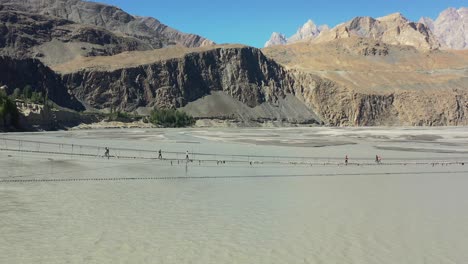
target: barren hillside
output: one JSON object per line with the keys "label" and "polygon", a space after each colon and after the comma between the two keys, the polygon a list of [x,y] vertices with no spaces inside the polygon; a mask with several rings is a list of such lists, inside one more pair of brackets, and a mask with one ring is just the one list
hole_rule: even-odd
{"label": "barren hillside", "polygon": [[375,93],[397,89],[444,88],[468,89],[468,51],[442,51],[438,50],[428,51],[420,51],[411,46],[391,45],[373,40],[354,37],[346,39],[335,40],[327,43],[320,43],[316,44],[303,42],[289,45],[278,46],[262,49],[265,54],[288,68],[309,72],[328,78],[351,88]]}

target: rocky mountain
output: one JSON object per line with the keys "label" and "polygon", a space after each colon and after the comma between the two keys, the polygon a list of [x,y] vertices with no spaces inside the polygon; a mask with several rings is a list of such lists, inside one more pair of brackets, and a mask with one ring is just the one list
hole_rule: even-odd
{"label": "rocky mountain", "polygon": [[317,43],[330,41],[345,38],[356,37],[369,38],[393,45],[403,45],[412,46],[424,50],[429,50],[441,47],[436,38],[430,30],[424,24],[411,22],[399,13],[395,13],[387,16],[375,19],[370,17],[358,17],[348,22],[337,26],[329,31],[326,32],[314,40]]}
{"label": "rocky mountain", "polygon": [[329,124],[338,125],[460,125],[468,123],[468,51],[421,50],[411,46],[393,45],[368,38],[351,37],[320,43],[303,42],[288,45],[271,47],[262,50],[266,55],[291,71],[314,75],[328,81],[332,84],[328,89],[314,88],[314,96],[307,96],[308,92],[303,92],[306,103]]}
{"label": "rocky mountain", "polygon": [[301,28],[299,28],[297,32],[287,40],[291,43],[297,42],[302,40],[313,39],[317,37],[322,31],[325,31],[329,29],[327,25],[317,26],[312,20],[308,20]]}
{"label": "rocky mountain", "polygon": [[3,10],[0,5],[0,55],[6,55],[21,58],[26,58],[35,57],[50,65],[64,62],[72,59],[78,56],[114,55],[125,51],[144,50],[150,50],[151,46],[136,38],[116,34],[103,28],[79,24],[60,18],[54,17],[8,10]]}
{"label": "rocky mountain", "polygon": [[[440,47],[439,38],[433,33],[437,31],[437,27],[430,18],[422,18],[418,23],[412,22],[399,13],[391,14],[390,15],[378,18],[366,17],[357,17],[350,21],[338,25],[330,30],[327,26],[317,26],[310,20],[300,28],[298,29],[297,33],[286,40],[280,38],[278,34],[273,34],[269,41],[264,46],[269,47],[276,45],[290,44],[306,40],[311,41],[316,43],[332,41],[338,39],[353,37],[369,38],[389,44],[394,45],[406,45],[415,47],[419,49],[426,50],[436,49]],[[451,15],[452,19],[446,24],[463,25],[460,21],[461,15]],[[453,32],[457,36],[465,36],[460,33],[460,26],[456,26],[457,30],[447,30],[447,25],[444,30],[440,30],[440,34],[449,32]]]}
{"label": "rocky mountain", "polygon": [[[249,47],[232,45],[172,52],[168,50],[150,51],[138,51],[107,57],[97,57],[56,67],[55,70],[61,73],[64,83],[76,97],[91,109],[104,109],[112,107],[128,111],[150,109],[155,106],[161,108],[179,108],[199,118],[226,119],[243,122],[283,121],[293,123],[315,123],[339,126],[406,125],[468,125],[468,92],[466,84],[468,80],[466,69],[468,54],[438,51],[422,52],[413,47],[392,45],[366,39],[348,38],[321,44],[312,44],[305,42],[265,49],[266,56],[259,50]],[[283,65],[276,63],[273,58]]]}
{"label": "rocky mountain", "polygon": [[0,0],[0,5],[3,5],[3,10],[12,10],[44,15],[56,17],[72,21],[79,24],[97,26],[112,32],[123,34],[136,38],[155,49],[176,44],[188,47],[195,47],[214,44],[213,42],[197,35],[183,33],[169,27],[161,23],[155,19],[142,18],[133,16],[116,7],[99,3],[77,0],[24,0],[20,1],[16,0]]}
{"label": "rocky mountain", "polygon": [[458,10],[454,8],[449,8],[442,12],[435,21],[429,18],[423,18],[419,21],[423,23],[430,28],[434,33],[441,44],[442,48],[449,49],[455,49],[459,50],[468,48],[468,8],[463,7]]}
{"label": "rocky mountain", "polygon": [[[278,45],[261,50],[240,45],[217,45],[196,35],[188,35],[172,29],[151,18],[134,17],[115,7],[76,0],[0,0],[0,86],[8,86],[7,92],[11,94],[13,89],[31,85],[34,90],[46,93],[57,105],[78,110],[106,111],[113,109],[145,113],[154,108],[179,108],[200,119],[219,119],[248,124],[267,122],[277,122],[342,126],[401,125],[468,125],[468,52],[437,50],[438,44],[431,32],[424,24],[410,22],[399,14],[376,19],[362,17],[328,30],[309,22],[297,32],[290,45]],[[272,43],[289,42],[284,36],[275,33]]]}
{"label": "rocky mountain", "polygon": [[277,32],[273,32],[270,38],[265,44],[264,46],[267,47],[279,45],[284,45],[288,43],[288,40],[285,35],[282,34]]}
{"label": "rocky mountain", "polygon": [[[186,53],[176,52],[173,56],[161,57],[158,51],[152,51],[153,55],[148,57],[148,53],[134,52],[128,57],[104,58],[122,62],[109,68],[107,63],[96,58],[83,63],[56,69],[61,72],[66,85],[88,108],[101,109],[113,107],[127,111],[148,108],[178,108],[187,107],[186,111],[197,117],[242,120],[247,122],[258,120],[283,120],[291,122],[319,123],[320,121],[313,112],[294,96],[293,86],[294,80],[283,68],[263,55],[260,50],[249,47],[229,45],[193,51],[189,49]],[[144,58],[149,59],[141,63]],[[134,60],[140,62],[134,64]]]}
{"label": "rocky mountain", "polygon": [[317,26],[312,20],[308,20],[303,26],[299,28],[295,34],[289,38],[287,38],[281,33],[274,32],[269,40],[265,43],[265,47],[272,47],[270,46],[289,44],[305,40],[311,40],[317,37],[321,32],[329,30],[329,27],[326,25]]}

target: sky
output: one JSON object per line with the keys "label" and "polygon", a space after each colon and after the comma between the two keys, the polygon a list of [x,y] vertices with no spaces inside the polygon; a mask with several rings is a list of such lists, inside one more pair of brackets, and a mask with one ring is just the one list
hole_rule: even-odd
{"label": "sky", "polygon": [[434,19],[444,10],[449,7],[468,7],[468,0],[327,0],[285,0],[279,1],[273,0],[165,0],[96,0],[94,1],[110,4],[121,8],[132,15],[149,16],[156,18],[165,24],[181,31],[201,35],[218,43],[239,43],[263,48],[264,43],[268,40],[273,32],[281,32],[288,37],[294,34],[308,19],[312,19],[317,25],[326,24],[332,27],[340,23],[348,21],[357,16],[365,16],[378,17],[397,12],[401,13],[410,20],[416,21],[423,16],[430,17]]}

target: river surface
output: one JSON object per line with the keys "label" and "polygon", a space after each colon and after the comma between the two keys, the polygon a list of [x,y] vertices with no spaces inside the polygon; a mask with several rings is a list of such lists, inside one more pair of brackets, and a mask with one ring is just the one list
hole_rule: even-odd
{"label": "river surface", "polygon": [[[387,264],[406,263],[415,264],[468,263],[468,128],[318,128],[244,129],[161,129],[102,130],[11,134],[0,134],[0,263],[370,263]],[[382,164],[375,164],[375,155],[382,156]],[[109,147],[110,157],[103,157],[105,147]],[[158,149],[162,150],[163,159],[157,159]],[[349,160],[347,167],[344,162],[346,154]],[[184,158],[189,151],[189,162]]]}

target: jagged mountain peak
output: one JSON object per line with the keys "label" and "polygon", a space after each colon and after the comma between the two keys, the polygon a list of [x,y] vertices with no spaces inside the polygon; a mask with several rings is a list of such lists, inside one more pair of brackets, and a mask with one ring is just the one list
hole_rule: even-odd
{"label": "jagged mountain peak", "polygon": [[312,39],[319,35],[321,31],[319,27],[310,19],[303,25],[303,26],[299,28],[295,34],[288,39],[288,43],[293,43],[299,41],[307,39]]}
{"label": "jagged mountain peak", "polygon": [[296,33],[289,38],[286,38],[283,34],[277,33],[273,33],[270,39],[266,42],[265,47],[269,47],[271,46],[288,44],[293,43],[304,40],[310,40],[316,38],[321,32],[329,30],[328,25],[323,25],[317,26],[312,19],[308,19],[303,26],[299,27]]}
{"label": "jagged mountain peak", "polygon": [[441,12],[437,19],[434,22],[434,32],[441,44],[443,48],[450,49],[464,49],[468,48],[468,8],[462,7],[458,9],[451,7]]}
{"label": "jagged mountain peak", "polygon": [[424,25],[412,22],[407,19],[400,13],[396,13],[386,16],[377,18],[367,17],[357,17],[348,22],[339,25],[316,38],[315,42],[324,42],[353,37],[368,38],[384,42],[385,43],[395,45],[404,45],[413,46],[419,49],[427,50],[439,48],[440,46],[432,32],[425,27]]}
{"label": "jagged mountain peak", "polygon": [[375,19],[384,22],[394,22],[405,23],[410,21],[399,12],[397,12],[381,17]]}
{"label": "jagged mountain peak", "polygon": [[303,26],[302,28],[309,28],[313,29],[317,28],[317,25],[312,21],[314,20],[309,19]]}
{"label": "jagged mountain peak", "polygon": [[275,46],[278,45],[282,45],[287,44],[287,39],[285,35],[281,33],[275,32],[273,32],[269,40],[265,43],[265,47]]}

